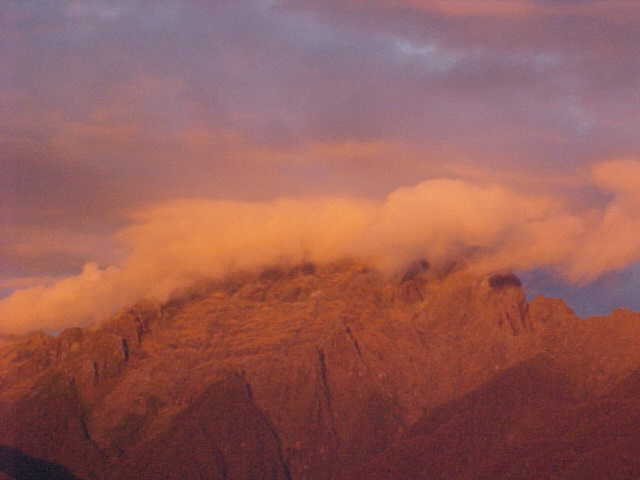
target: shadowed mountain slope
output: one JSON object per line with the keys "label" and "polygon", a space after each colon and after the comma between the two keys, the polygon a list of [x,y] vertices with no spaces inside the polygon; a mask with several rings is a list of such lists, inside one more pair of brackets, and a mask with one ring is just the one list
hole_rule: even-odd
{"label": "shadowed mountain slope", "polygon": [[433,410],[417,423],[406,436],[366,465],[346,473],[343,478],[358,479],[390,479],[405,478],[446,479],[450,478],[471,479],[630,479],[640,477],[640,398],[631,393],[637,386],[637,378],[624,381],[616,391],[602,397],[581,401],[575,398],[566,378],[546,356],[539,356],[509,369],[470,394]]}

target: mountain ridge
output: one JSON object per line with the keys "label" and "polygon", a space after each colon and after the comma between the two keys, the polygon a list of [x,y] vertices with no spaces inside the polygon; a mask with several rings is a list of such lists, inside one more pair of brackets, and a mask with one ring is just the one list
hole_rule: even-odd
{"label": "mountain ridge", "polygon": [[[0,345],[0,443],[41,459],[63,465],[81,478],[224,478],[336,478],[376,461],[412,436],[429,417],[517,367],[542,358],[550,379],[564,378],[562,399],[551,396],[550,403],[587,403],[611,394],[640,368],[640,352],[633,337],[640,314],[619,309],[607,317],[579,318],[562,301],[540,297],[527,302],[520,280],[509,272],[479,277],[462,270],[440,271],[419,260],[402,274],[389,278],[364,263],[350,260],[322,265],[305,264],[240,274],[190,288],[165,303],[141,302],[96,327],[67,329],[55,337],[34,333]],[[509,438],[518,434],[506,431],[485,433]],[[438,432],[421,432],[421,438]]]}

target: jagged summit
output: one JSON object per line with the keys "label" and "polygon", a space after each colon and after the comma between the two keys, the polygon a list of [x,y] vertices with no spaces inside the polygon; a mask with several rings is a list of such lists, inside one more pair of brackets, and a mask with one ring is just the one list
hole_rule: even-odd
{"label": "jagged summit", "polygon": [[497,289],[508,287],[522,287],[522,282],[516,275],[512,273],[500,273],[498,274],[494,274],[488,277],[488,283],[492,288]]}
{"label": "jagged summit", "polygon": [[[469,395],[477,403],[476,389],[491,388],[491,381],[515,368],[526,371],[544,356],[544,370],[563,380],[563,402],[595,400],[609,394],[640,366],[640,350],[632,339],[639,315],[627,312],[610,318],[580,319],[561,301],[539,297],[528,303],[516,276],[504,272],[482,277],[454,269],[444,274],[420,259],[397,275],[386,275],[362,262],[350,260],[323,265],[304,264],[236,274],[218,281],[201,283],[179,293],[163,304],[143,301],[95,327],[67,329],[56,337],[35,333],[0,345],[0,443],[39,459],[63,465],[82,478],[255,478],[358,478],[360,465],[388,465],[384,452],[394,452],[397,444],[426,449],[422,442],[412,443],[418,425],[440,409]],[[508,428],[499,432],[496,442],[532,432],[514,433]],[[377,478],[370,470],[365,478]]]}

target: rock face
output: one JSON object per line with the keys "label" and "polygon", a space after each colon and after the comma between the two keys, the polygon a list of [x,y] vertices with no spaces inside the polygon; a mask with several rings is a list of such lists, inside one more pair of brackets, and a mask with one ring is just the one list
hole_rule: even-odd
{"label": "rock face", "polygon": [[[639,314],[620,310],[605,318],[578,319],[561,301],[539,297],[528,303],[518,278],[508,273],[478,278],[460,271],[441,273],[419,260],[392,279],[358,262],[346,261],[320,266],[308,264],[289,268],[272,268],[256,274],[238,274],[221,281],[192,287],[164,305],[142,302],[95,328],[69,329],[54,337],[38,333],[0,343],[0,478],[55,478],[106,479],[173,478],[253,479],[458,478],[632,478],[640,475],[640,380],[640,342],[637,337]],[[37,477],[43,467],[51,472],[48,477]]]}

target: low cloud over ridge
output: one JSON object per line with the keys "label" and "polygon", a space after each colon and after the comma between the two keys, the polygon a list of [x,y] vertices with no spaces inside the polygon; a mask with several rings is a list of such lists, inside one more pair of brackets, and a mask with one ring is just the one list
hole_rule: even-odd
{"label": "low cloud over ridge", "polygon": [[173,291],[201,278],[218,278],[231,271],[262,268],[280,262],[293,263],[305,260],[319,262],[354,256],[368,259],[383,269],[391,271],[418,257],[425,257],[435,262],[466,256],[470,267],[482,273],[500,269],[551,268],[572,282],[587,282],[608,271],[622,268],[640,260],[640,191],[637,187],[640,162],[633,160],[618,160],[594,166],[591,177],[593,185],[609,194],[607,202],[599,207],[573,207],[558,196],[520,193],[507,186],[480,184],[454,179],[434,179],[393,191],[382,201],[351,198],[288,198],[265,202],[238,202],[203,200],[177,200],[150,207],[136,213],[132,225],[118,233],[117,239],[128,248],[128,256],[121,264],[103,268],[88,262],[81,273],[49,285],[18,290],[0,301],[0,334],[21,333],[37,329],[60,329],[102,319],[144,296],[166,300]]}

